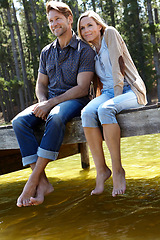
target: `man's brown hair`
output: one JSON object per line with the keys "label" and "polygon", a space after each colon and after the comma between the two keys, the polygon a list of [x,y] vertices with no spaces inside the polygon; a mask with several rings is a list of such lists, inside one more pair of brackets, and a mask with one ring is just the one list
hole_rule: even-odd
{"label": "man's brown hair", "polygon": [[46,10],[47,16],[50,10],[55,10],[61,13],[67,18],[71,15],[73,18],[73,14],[69,6],[66,4],[62,2],[59,2],[51,0],[52,1],[47,2],[46,6]]}

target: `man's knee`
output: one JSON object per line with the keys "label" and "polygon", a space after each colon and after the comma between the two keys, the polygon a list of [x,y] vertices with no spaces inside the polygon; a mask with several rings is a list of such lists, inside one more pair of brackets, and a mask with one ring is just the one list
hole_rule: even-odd
{"label": "man's knee", "polygon": [[65,118],[60,114],[50,113],[47,118],[46,125],[51,124],[54,126],[61,126],[61,127],[65,126],[66,122],[65,124]]}
{"label": "man's knee", "polygon": [[20,124],[21,126],[22,117],[21,117],[17,115],[17,116],[14,117],[12,121],[13,130],[14,129],[16,129]]}

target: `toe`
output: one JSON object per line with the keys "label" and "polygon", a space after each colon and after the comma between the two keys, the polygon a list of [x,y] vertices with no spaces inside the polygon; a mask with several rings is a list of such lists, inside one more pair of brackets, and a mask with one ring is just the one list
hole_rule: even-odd
{"label": "toe", "polygon": [[17,204],[16,204],[18,207],[22,207],[23,205],[21,199],[22,198],[18,198],[17,200]]}

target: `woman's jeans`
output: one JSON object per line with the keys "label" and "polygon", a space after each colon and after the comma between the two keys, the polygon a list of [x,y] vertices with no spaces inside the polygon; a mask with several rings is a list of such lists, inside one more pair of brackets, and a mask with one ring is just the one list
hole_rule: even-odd
{"label": "woman's jeans", "polygon": [[92,128],[99,127],[99,121],[101,125],[106,124],[108,124],[117,123],[116,114],[117,114],[123,110],[125,110],[133,108],[137,108],[143,106],[143,105],[138,104],[136,94],[131,90],[130,86],[124,86],[123,93],[121,95],[114,97],[114,89],[110,89],[103,91],[101,95],[98,97],[89,102],[87,106],[82,110],[82,126],[85,127],[90,127]]}
{"label": "woman's jeans", "polygon": [[41,140],[40,147],[34,134],[34,128],[41,123],[44,122],[41,118],[36,117],[33,113],[34,105],[29,107],[20,113],[13,119],[12,123],[20,148],[22,156],[22,160],[23,166],[29,165],[36,162],[38,156],[48,159],[53,160],[57,159],[57,158],[61,144],[62,144],[65,130],[65,126],[67,122],[73,118],[73,117],[80,116],[82,108],[89,102],[85,100],[89,98],[86,98],[83,102],[83,98],[79,99],[75,99],[69,100],[59,104],[52,109],[49,114],[45,123],[45,130],[43,136]]}

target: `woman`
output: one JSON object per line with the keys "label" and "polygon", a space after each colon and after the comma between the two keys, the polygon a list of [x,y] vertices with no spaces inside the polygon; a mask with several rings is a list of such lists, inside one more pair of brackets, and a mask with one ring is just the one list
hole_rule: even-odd
{"label": "woman", "polygon": [[[100,16],[93,11],[87,11],[81,15],[78,21],[78,33],[81,39],[90,44],[94,48],[96,53],[95,60],[95,67],[96,73],[100,80],[103,86],[100,96],[92,100],[84,109],[82,113],[82,123],[87,141],[93,157],[97,173],[95,189],[91,193],[91,195],[96,194],[101,194],[104,189],[104,183],[109,177],[113,171],[113,187],[112,196],[114,197],[125,192],[126,188],[125,173],[121,163],[120,142],[120,128],[116,119],[116,115],[123,110],[133,108],[137,108],[143,106],[147,103],[146,96],[146,88],[141,78],[138,73],[125,44],[121,36],[115,28],[107,26],[100,17]],[[101,131],[99,127],[99,122],[102,126],[104,139],[108,147],[111,156],[112,166],[112,172],[106,164],[102,144],[103,141]]]}

